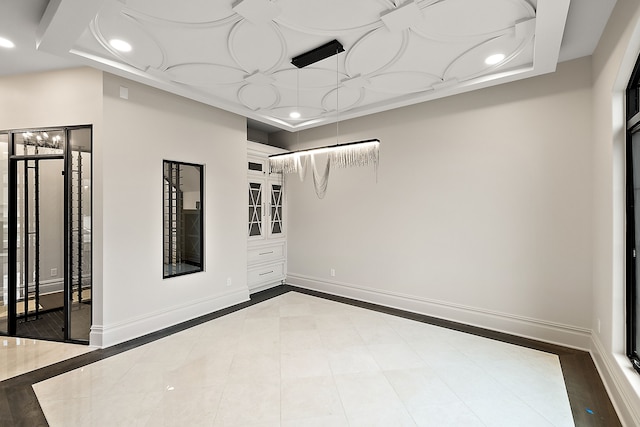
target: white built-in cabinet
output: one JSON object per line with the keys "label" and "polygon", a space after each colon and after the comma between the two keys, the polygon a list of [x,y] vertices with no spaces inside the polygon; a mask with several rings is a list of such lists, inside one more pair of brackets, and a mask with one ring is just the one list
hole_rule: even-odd
{"label": "white built-in cabinet", "polygon": [[248,197],[248,225],[247,229],[248,243],[248,272],[247,281],[249,289],[252,293],[284,283],[286,275],[286,237],[284,184],[282,174],[269,174],[268,155],[282,153],[283,150],[263,144],[248,142],[247,157],[247,165],[248,181],[247,185]]}

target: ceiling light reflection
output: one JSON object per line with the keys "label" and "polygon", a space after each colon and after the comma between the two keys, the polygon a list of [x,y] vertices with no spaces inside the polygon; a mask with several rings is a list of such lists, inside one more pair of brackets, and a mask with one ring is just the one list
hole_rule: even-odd
{"label": "ceiling light reflection", "polygon": [[499,63],[505,59],[505,54],[500,53],[498,54],[494,54],[489,56],[485,59],[485,63],[488,65],[494,65]]}
{"label": "ceiling light reflection", "polygon": [[15,45],[11,40],[1,37],[0,38],[0,47],[9,48],[14,48],[15,46]]}
{"label": "ceiling light reflection", "polygon": [[119,39],[113,39],[109,41],[110,46],[115,49],[122,52],[129,52],[132,50],[132,46],[127,42],[123,40]]}

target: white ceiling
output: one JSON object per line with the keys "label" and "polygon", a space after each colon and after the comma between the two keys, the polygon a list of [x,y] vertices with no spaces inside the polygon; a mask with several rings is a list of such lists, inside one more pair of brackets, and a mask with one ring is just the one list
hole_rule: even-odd
{"label": "white ceiling", "polygon": [[[88,65],[239,114],[265,125],[267,129],[302,129],[555,71],[556,63],[592,54],[616,0],[235,0],[4,0],[0,0],[0,36],[14,40],[16,49],[0,49],[0,76],[82,65]],[[342,43],[346,51],[299,70],[290,63],[292,58],[335,39]],[[134,47],[130,53],[118,52],[108,44],[114,38],[125,40]],[[499,52],[507,56],[496,65],[485,65],[486,56]],[[298,119],[290,118],[289,113],[296,109],[303,115]]]}

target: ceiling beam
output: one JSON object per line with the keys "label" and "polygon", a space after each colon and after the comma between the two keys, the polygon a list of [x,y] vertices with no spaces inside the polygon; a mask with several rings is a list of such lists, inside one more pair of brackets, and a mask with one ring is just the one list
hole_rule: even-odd
{"label": "ceiling beam", "polygon": [[88,26],[91,21],[100,10],[105,0],[50,0],[37,29],[36,34],[36,49],[59,55],[66,55]]}
{"label": "ceiling beam", "polygon": [[569,11],[570,0],[538,0],[537,4],[536,23],[534,55],[534,67],[538,75],[541,74],[555,71],[558,63],[561,45]]}

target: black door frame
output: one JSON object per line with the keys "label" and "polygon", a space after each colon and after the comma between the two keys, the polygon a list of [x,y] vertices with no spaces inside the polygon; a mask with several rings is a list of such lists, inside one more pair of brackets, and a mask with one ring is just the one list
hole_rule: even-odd
{"label": "black door frame", "polygon": [[[70,132],[79,129],[89,129],[91,133],[91,147],[93,143],[93,130],[91,125],[79,125],[44,128],[36,128],[25,130],[14,130],[8,131],[8,163],[8,268],[9,282],[8,297],[9,301],[7,333],[11,336],[15,336],[17,332],[17,216],[18,208],[17,204],[18,188],[17,184],[18,162],[30,160],[50,160],[54,159],[63,160],[63,176],[64,180],[63,203],[63,235],[63,294],[64,302],[63,306],[64,320],[64,342],[71,342],[88,344],[88,341],[74,339],[70,338],[71,313],[71,294],[70,225],[71,213],[70,209],[71,197],[70,191],[71,167],[71,153]],[[65,136],[65,142],[63,154],[27,155],[15,155],[14,134],[28,131],[44,132],[49,131],[63,131]],[[93,192],[91,192],[91,206],[93,202]],[[91,181],[93,177],[93,170],[91,170]],[[91,246],[94,241],[91,237]]]}
{"label": "black door frame", "polygon": [[636,262],[639,255],[636,245],[636,228],[640,225],[635,222],[635,211],[640,208],[640,201],[635,200],[634,187],[634,178],[640,171],[634,170],[633,153],[633,136],[640,133],[640,58],[638,58],[634,67],[626,92],[626,178],[626,293],[625,297],[626,327],[625,333],[626,337],[626,353],[634,369],[640,373],[640,355],[638,349],[639,343],[637,337],[639,325],[637,302],[640,297],[638,290],[638,274]]}

